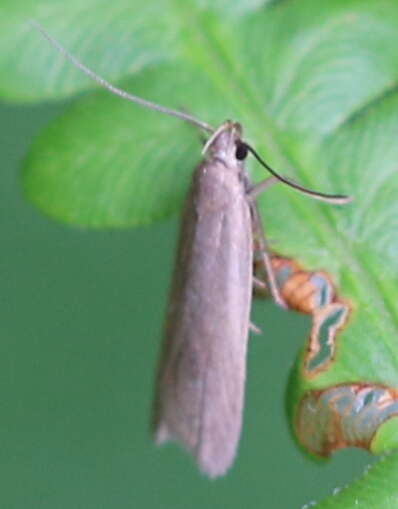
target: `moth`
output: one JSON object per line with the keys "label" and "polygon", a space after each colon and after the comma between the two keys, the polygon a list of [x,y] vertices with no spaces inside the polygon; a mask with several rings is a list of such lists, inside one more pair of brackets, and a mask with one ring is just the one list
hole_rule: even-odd
{"label": "moth", "polygon": [[[260,242],[261,260],[266,272],[268,285],[275,300],[283,305],[269,260],[255,196],[266,187],[264,182],[253,187],[245,168],[245,159],[249,151],[242,137],[242,129],[239,124],[227,121],[215,132],[206,145],[206,157],[195,170],[184,208],[166,322],[163,347],[160,358],[154,410],[154,434],[158,444],[172,439],[180,442],[193,454],[201,471],[210,477],[222,476],[232,464],[237,450],[242,424],[246,370],[246,355],[250,325],[250,314],[253,286],[256,281],[253,277],[253,245]],[[325,198],[335,203],[346,203],[347,197],[335,196]]]}
{"label": "moth", "polygon": [[[146,107],[191,123],[210,134],[203,150],[204,157],[195,170],[183,213],[159,367],[154,400],[153,431],[156,442],[161,443],[171,440],[181,443],[193,456],[202,472],[212,478],[224,475],[234,461],[241,431],[245,388],[247,343],[251,326],[250,317],[253,286],[256,282],[253,276],[253,245],[258,246],[270,291],[276,301],[283,306],[268,253],[265,237],[255,197],[278,180],[316,198],[335,204],[344,204],[350,201],[349,196],[331,195],[310,190],[276,173],[242,137],[242,128],[238,122],[226,121],[217,129],[186,113],[170,109],[130,94],[112,85],[89,69],[55,40],[36,22],[36,27],[50,43],[77,67],[110,92]],[[245,160],[250,152],[273,176],[253,186],[245,169]]]}

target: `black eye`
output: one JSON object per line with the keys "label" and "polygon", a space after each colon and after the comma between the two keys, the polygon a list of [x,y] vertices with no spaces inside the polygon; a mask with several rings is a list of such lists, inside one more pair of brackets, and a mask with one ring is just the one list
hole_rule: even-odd
{"label": "black eye", "polygon": [[246,158],[248,154],[248,150],[246,145],[243,143],[238,143],[236,147],[236,150],[235,155],[236,159],[241,161],[245,159]]}

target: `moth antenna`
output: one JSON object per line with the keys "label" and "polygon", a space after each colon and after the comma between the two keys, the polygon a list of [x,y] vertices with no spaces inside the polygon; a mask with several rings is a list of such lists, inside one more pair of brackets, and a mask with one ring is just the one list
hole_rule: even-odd
{"label": "moth antenna", "polygon": [[72,54],[54,38],[36,21],[31,21],[32,26],[38,30],[48,42],[78,69],[80,70],[101,86],[112,93],[132,102],[167,115],[175,117],[192,124],[208,132],[212,133],[216,130],[213,127],[206,123],[189,114],[160,105],[129,93],[113,85],[86,66],[76,57]]}
{"label": "moth antenna", "polygon": [[[305,187],[286,177],[279,174],[269,166],[253,148],[248,143],[241,142],[241,145],[248,149],[263,167],[264,167],[277,179],[287,185],[301,192],[310,196],[315,199],[328,203],[341,205],[349,203],[354,199],[350,196],[337,194],[330,194],[316,191]],[[263,183],[260,182],[258,185],[253,187],[251,192],[252,196],[255,196],[263,190]],[[265,183],[267,183],[266,179]]]}

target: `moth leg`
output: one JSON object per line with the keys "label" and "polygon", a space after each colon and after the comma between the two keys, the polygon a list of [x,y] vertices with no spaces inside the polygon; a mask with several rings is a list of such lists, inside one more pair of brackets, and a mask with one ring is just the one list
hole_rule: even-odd
{"label": "moth leg", "polygon": [[267,280],[269,291],[275,303],[283,308],[288,308],[279,291],[274,271],[272,267],[271,260],[263,226],[256,201],[251,201],[250,207],[251,207],[252,222],[253,234],[255,246],[258,250],[260,254],[260,260],[264,268]]}
{"label": "moth leg", "polygon": [[250,187],[247,192],[248,197],[252,199],[253,200],[260,194],[276,183],[280,182],[278,181],[277,177],[270,177],[262,181],[257,184]]}
{"label": "moth leg", "polygon": [[253,279],[253,284],[254,288],[261,289],[267,289],[267,284],[263,281],[255,276],[253,276],[252,281]]}
{"label": "moth leg", "polygon": [[249,328],[252,332],[259,335],[262,334],[262,330],[254,324],[251,322],[250,321]]}

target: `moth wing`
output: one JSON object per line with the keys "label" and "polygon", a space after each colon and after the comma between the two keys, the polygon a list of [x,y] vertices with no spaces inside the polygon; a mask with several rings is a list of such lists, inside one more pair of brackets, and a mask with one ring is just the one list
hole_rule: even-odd
{"label": "moth wing", "polygon": [[154,415],[155,437],[158,443],[170,440],[178,441],[193,454],[201,470],[212,478],[224,474],[232,463],[238,446],[242,420],[246,366],[246,355],[252,287],[252,238],[250,212],[241,180],[236,176],[226,173],[226,168],[221,163],[209,165],[203,162],[196,170],[184,212],[158,376]]}

